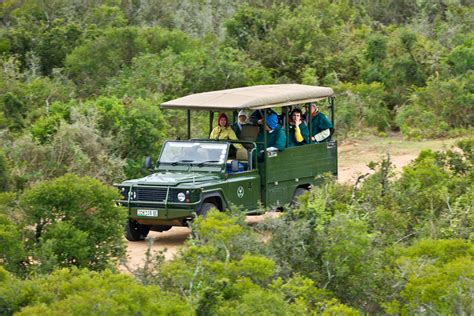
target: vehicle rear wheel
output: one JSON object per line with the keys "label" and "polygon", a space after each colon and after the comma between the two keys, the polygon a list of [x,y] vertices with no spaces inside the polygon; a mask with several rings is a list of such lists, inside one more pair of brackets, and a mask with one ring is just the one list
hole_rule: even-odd
{"label": "vehicle rear wheel", "polygon": [[217,209],[217,207],[216,205],[212,203],[206,202],[205,204],[204,202],[200,209],[198,213],[199,217],[200,216],[206,217],[209,211],[214,208]]}
{"label": "vehicle rear wheel", "polygon": [[145,239],[149,233],[150,227],[146,226],[147,225],[142,225],[133,220],[129,219],[125,227],[125,236],[128,241],[140,241]]}
{"label": "vehicle rear wheel", "polygon": [[295,190],[291,203],[291,206],[294,207],[298,207],[300,203],[299,201],[299,197],[305,193],[308,192],[308,189],[300,187]]}

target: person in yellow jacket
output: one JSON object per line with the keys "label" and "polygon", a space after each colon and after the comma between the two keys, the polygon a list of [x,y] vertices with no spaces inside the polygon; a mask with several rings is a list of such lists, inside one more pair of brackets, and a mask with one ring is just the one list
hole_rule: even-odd
{"label": "person in yellow jacket", "polygon": [[302,119],[302,113],[300,109],[294,108],[291,114],[291,118],[289,126],[289,138],[288,146],[291,147],[304,145],[309,143],[309,130],[306,124]]}
{"label": "person in yellow jacket", "polygon": [[[218,124],[212,131],[210,135],[210,139],[221,140],[238,140],[238,139],[235,133],[231,127],[230,127],[228,118],[226,114],[224,113],[220,113],[218,117]],[[233,144],[237,149],[242,148],[244,147],[240,144]]]}

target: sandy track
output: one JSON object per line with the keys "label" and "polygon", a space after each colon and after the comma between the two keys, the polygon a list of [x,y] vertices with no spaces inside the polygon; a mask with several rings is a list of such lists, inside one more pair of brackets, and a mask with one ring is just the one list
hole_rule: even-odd
{"label": "sandy track", "polygon": [[[160,251],[164,251],[165,260],[171,260],[177,252],[179,248],[191,234],[190,228],[185,227],[173,227],[168,231],[159,233],[157,232],[150,232],[146,241],[128,242],[127,251],[127,262],[128,268],[133,270],[143,265],[146,251],[151,244],[151,253],[156,253]],[[271,212],[263,215],[251,216],[246,216],[246,222],[250,225],[254,225],[262,221],[265,217],[274,216],[278,216],[279,213]]]}
{"label": "sandy track", "polygon": [[[426,149],[439,150],[447,147],[457,141],[453,139],[447,140],[440,140],[421,142],[412,142],[404,140],[397,135],[396,137],[384,138],[368,137],[361,139],[347,141],[339,145],[339,153],[338,157],[339,163],[339,182],[354,183],[358,176],[372,172],[366,165],[371,161],[379,161],[389,154],[392,162],[397,169],[401,168],[417,157],[420,151]],[[160,233],[154,232],[150,232],[149,237],[153,242],[151,248],[152,252],[164,251],[165,259],[170,261],[177,252],[179,248],[190,235],[191,233],[189,229],[184,227],[174,227],[168,231]],[[127,252],[129,268],[134,269],[142,265],[144,260],[149,241],[140,241],[138,242],[128,242]],[[247,222],[251,224],[261,221],[268,214],[263,216],[247,216]]]}

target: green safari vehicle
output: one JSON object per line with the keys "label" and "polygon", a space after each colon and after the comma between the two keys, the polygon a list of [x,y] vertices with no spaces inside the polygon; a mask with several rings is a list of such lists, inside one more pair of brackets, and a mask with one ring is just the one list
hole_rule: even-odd
{"label": "green safari vehicle", "polygon": [[144,178],[127,180],[115,185],[120,191],[122,199],[117,202],[128,209],[129,217],[125,230],[126,238],[130,241],[143,240],[150,231],[165,231],[174,226],[186,226],[197,216],[205,216],[210,209],[215,208],[222,211],[232,204],[248,214],[262,213],[262,209],[276,209],[292,203],[300,195],[318,183],[320,175],[328,172],[337,176],[337,142],[331,139],[320,143],[287,148],[282,151],[268,151],[266,132],[263,143],[255,142],[260,128],[254,125],[243,125],[240,139],[236,141],[225,140],[191,139],[191,111],[206,111],[210,113],[209,127],[211,132],[214,112],[233,112],[235,121],[237,112],[243,109],[251,113],[259,113],[264,120],[270,110],[278,113],[283,127],[288,135],[288,114],[291,107],[308,105],[312,102],[321,101],[317,104],[327,104],[330,116],[330,120],[334,123],[334,100],[332,88],[293,84],[279,84],[247,87],[194,94],[160,104],[162,109],[181,109],[187,111],[188,124],[187,128],[188,140],[171,140],[164,143],[158,159],[153,166],[148,156],[145,163],[152,173]]}

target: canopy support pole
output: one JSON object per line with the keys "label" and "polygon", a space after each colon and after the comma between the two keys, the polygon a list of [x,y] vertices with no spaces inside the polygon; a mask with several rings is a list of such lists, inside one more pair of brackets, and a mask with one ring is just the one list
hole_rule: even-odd
{"label": "canopy support pole", "polygon": [[208,135],[210,135],[213,129],[213,128],[214,112],[212,111],[210,111],[209,122],[209,131]]}
{"label": "canopy support pole", "polygon": [[187,112],[187,138],[188,140],[191,139],[191,110],[188,109]]}

